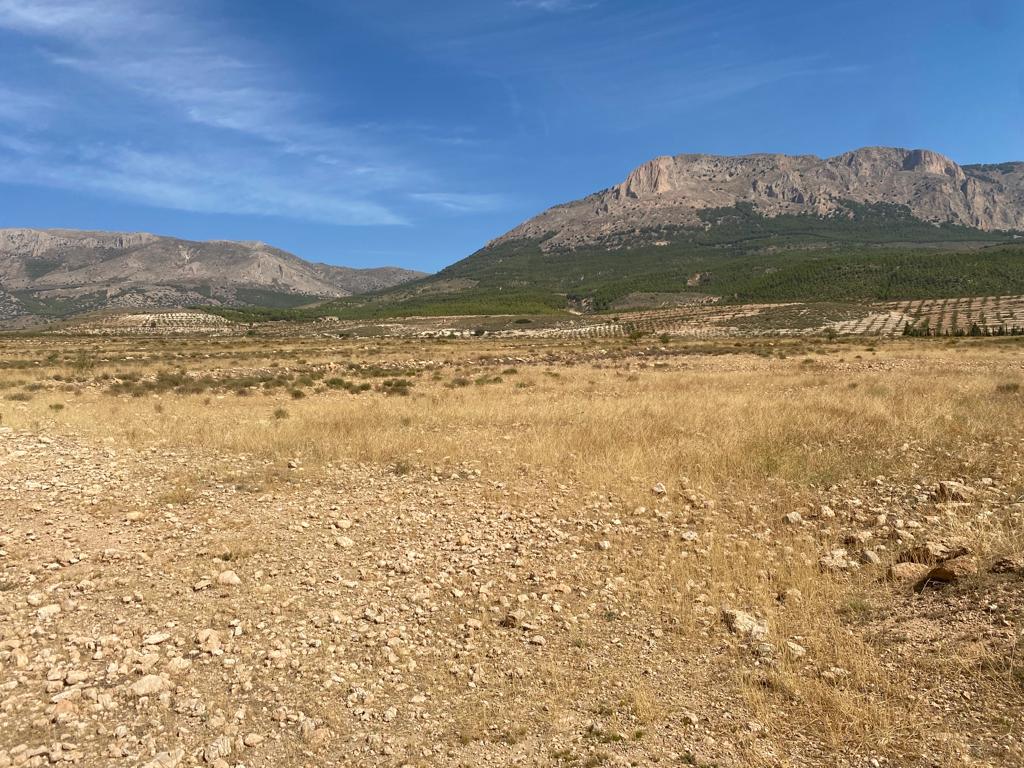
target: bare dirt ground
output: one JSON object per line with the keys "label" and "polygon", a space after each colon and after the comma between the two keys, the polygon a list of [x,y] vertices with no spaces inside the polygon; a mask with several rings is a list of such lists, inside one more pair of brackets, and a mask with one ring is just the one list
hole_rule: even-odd
{"label": "bare dirt ground", "polygon": [[0,344],[0,766],[550,766],[1001,766],[1024,765],[1024,418],[1024,346],[1015,339],[862,341],[756,340],[723,343],[533,340],[160,339],[7,337]]}

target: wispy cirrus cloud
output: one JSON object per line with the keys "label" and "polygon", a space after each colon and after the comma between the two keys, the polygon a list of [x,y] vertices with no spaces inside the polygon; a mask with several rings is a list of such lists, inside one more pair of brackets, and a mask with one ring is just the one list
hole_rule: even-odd
{"label": "wispy cirrus cloud", "polygon": [[[95,107],[55,75],[55,83],[37,82],[37,93],[62,90],[55,99],[7,86],[0,72],[0,177],[14,181],[88,191],[155,206],[192,211],[283,216],[344,225],[386,225],[407,223],[400,209],[409,189],[437,184],[435,175],[408,158],[402,148],[358,124],[343,124],[322,115],[317,100],[290,81],[287,71],[272,53],[238,37],[226,26],[188,14],[189,4],[170,5],[149,0],[0,0],[0,30],[24,39],[44,69],[80,76],[90,89],[100,92],[115,111],[104,120],[95,120]],[[68,124],[75,115],[94,128],[94,135],[80,136],[78,131],[28,132],[32,118],[57,102]],[[460,210],[476,210],[468,200]]]}
{"label": "wispy cirrus cloud", "polygon": [[0,82],[0,120],[21,125],[31,125],[35,124],[52,112],[55,106],[53,100],[42,95],[5,87]]}
{"label": "wispy cirrus cloud", "polygon": [[583,2],[580,0],[514,0],[514,6],[542,11],[553,12],[558,12],[583,9],[592,7],[597,3],[591,2]]}
{"label": "wispy cirrus cloud", "polygon": [[501,208],[505,203],[504,196],[492,194],[475,194],[444,192],[420,192],[410,194],[411,198],[419,202],[427,203],[449,211],[463,213],[491,211]]}
{"label": "wispy cirrus cloud", "polygon": [[195,154],[165,153],[87,145],[77,147],[74,154],[62,154],[57,146],[41,152],[39,148],[10,143],[0,134],[0,158],[4,149],[13,149],[18,154],[0,163],[0,181],[98,193],[116,200],[182,211],[247,215],[278,216],[339,225],[403,225],[407,221],[388,207],[372,201],[320,190],[328,186],[310,178],[295,179],[293,175],[243,153],[225,152],[222,148],[212,153]]}
{"label": "wispy cirrus cloud", "polygon": [[255,54],[223,32],[189,18],[171,13],[148,0],[0,0],[0,27],[37,38],[48,61],[77,70],[113,85],[134,91],[177,108],[183,117],[201,124],[247,133],[287,144],[291,134],[309,133],[294,117],[301,98],[283,85],[276,87],[269,67],[246,60]]}

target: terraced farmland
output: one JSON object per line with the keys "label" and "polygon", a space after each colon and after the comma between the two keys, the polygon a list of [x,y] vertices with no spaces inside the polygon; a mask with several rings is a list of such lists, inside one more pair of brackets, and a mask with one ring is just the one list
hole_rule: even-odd
{"label": "terraced farmland", "polygon": [[910,316],[915,327],[929,326],[935,334],[954,333],[958,330],[967,331],[974,324],[983,332],[990,333],[1004,328],[1008,331],[1024,328],[1024,295],[906,301],[887,305],[895,312]]}
{"label": "terraced farmland", "polygon": [[554,335],[572,338],[610,338],[626,336],[634,333],[702,338],[766,335],[793,336],[827,334],[841,335],[892,336],[902,334],[907,326],[920,328],[926,325],[935,335],[965,333],[974,325],[984,335],[1004,330],[1024,329],[1024,296],[990,296],[982,297],[907,301],[871,304],[805,303],[688,306],[646,311],[622,313],[617,316],[558,330]]}
{"label": "terraced farmland", "polygon": [[85,323],[73,327],[73,332],[89,335],[174,335],[189,334],[216,335],[235,334],[244,331],[244,326],[216,315],[195,311],[183,311],[181,312],[143,313],[119,314],[113,315],[91,323]]}

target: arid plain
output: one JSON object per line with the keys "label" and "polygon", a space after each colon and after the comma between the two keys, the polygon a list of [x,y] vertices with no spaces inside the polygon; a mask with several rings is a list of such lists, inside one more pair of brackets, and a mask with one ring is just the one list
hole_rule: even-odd
{"label": "arid plain", "polygon": [[1024,764],[1024,340],[1019,338],[504,339],[344,339],[311,333],[268,337],[7,336],[0,347],[0,766],[574,766],[1007,766]]}

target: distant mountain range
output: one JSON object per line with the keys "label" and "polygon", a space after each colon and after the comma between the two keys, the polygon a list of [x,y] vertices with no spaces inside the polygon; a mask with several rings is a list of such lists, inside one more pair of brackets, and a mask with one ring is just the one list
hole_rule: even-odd
{"label": "distant mountain range", "polygon": [[308,262],[292,254],[262,243],[222,241],[197,242],[143,233],[92,232],[67,230],[0,229],[0,321],[14,322],[54,318],[92,310],[186,306],[294,306],[388,288],[424,275],[418,272],[395,268],[355,269]]}
{"label": "distant mountain range", "polygon": [[1024,162],[963,166],[932,150],[868,147],[828,158],[763,154],[734,157],[684,154],[647,161],[620,183],[574,202],[555,206],[497,238],[473,254],[430,276],[399,269],[355,270],[310,263],[260,243],[192,242],[150,235],[0,229],[0,317],[65,315],[90,309],[193,305],[240,309],[236,317],[373,317],[458,314],[515,314],[613,309],[693,300],[740,301],[849,301],[1024,294]]}

